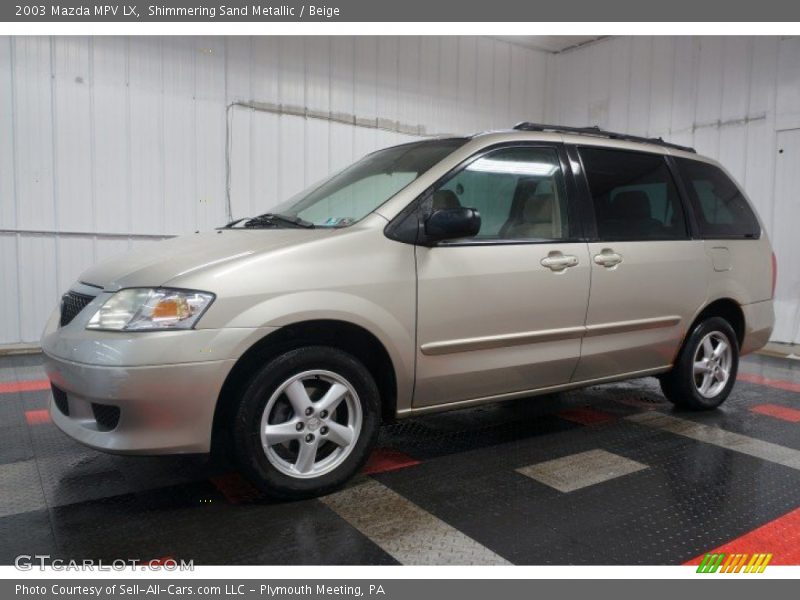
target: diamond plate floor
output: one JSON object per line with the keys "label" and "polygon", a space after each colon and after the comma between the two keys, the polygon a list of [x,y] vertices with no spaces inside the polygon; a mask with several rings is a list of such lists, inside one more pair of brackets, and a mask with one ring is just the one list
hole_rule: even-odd
{"label": "diamond plate floor", "polygon": [[0,564],[10,564],[18,554],[48,554],[57,558],[148,559],[166,556],[212,564],[682,564],[713,548],[774,541],[777,565],[788,540],[800,537],[800,519],[795,518],[800,502],[800,424],[794,416],[800,408],[800,361],[752,355],[741,362],[742,379],[722,409],[705,414],[675,410],[660,394],[655,379],[644,379],[413,419],[382,429],[378,451],[362,476],[345,489],[324,499],[289,503],[270,503],[230,467],[210,464],[204,457],[119,457],[85,449],[59,432],[43,412],[49,400],[38,355],[0,358]]}

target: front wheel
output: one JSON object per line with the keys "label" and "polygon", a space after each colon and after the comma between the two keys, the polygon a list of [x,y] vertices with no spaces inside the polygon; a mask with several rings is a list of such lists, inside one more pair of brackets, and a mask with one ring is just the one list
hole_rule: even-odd
{"label": "front wheel", "polygon": [[379,394],[374,379],[362,363],[347,353],[332,347],[312,346],[289,351],[271,360],[254,375],[242,398],[234,422],[234,441],[239,462],[256,485],[270,496],[286,499],[294,499],[324,494],[343,484],[362,467],[375,443],[380,425]]}
{"label": "front wheel", "polygon": [[676,405],[695,410],[710,410],[716,408],[726,400],[734,385],[738,369],[739,350],[736,335],[729,323],[720,317],[712,317],[698,324],[687,339],[672,370],[660,378],[662,390],[667,399]]}

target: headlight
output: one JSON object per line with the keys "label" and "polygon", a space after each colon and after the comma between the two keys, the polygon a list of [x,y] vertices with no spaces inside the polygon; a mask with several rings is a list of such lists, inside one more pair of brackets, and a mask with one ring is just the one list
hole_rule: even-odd
{"label": "headlight", "polygon": [[131,288],[118,291],[107,300],[92,317],[87,325],[87,329],[92,329],[126,331],[188,329],[192,328],[214,299],[214,295],[206,292],[184,290],[164,289]]}

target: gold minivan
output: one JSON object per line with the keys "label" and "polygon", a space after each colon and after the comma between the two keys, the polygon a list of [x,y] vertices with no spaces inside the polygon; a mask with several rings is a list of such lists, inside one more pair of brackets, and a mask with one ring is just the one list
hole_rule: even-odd
{"label": "gold minivan", "polygon": [[230,448],[245,471],[267,493],[288,499],[329,492],[357,472],[368,457],[383,421],[624,379],[656,375],[668,400],[689,409],[714,409],[726,399],[735,383],[739,356],[764,346],[772,331],[776,263],[762,225],[742,191],[721,166],[689,149],[662,142],[603,131],[521,123],[514,130],[415,142],[378,151],[261,215],[240,219],[214,231],[176,238],[90,268],[69,290],[47,324],[42,341],[53,392],[52,419],[64,432],[86,445],[109,452],[147,454],[209,452],[218,446]]}

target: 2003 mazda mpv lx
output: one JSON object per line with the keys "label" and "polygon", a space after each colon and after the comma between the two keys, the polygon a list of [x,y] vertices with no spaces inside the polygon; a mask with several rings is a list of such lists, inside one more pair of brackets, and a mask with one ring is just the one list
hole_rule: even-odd
{"label": "2003 mazda mpv lx", "polygon": [[763,228],[741,190],[716,162],[665,142],[599,131],[522,123],[510,131],[416,142],[378,151],[264,214],[234,222],[215,231],[178,238],[89,269],[69,291],[45,328],[42,343],[53,391],[52,418],[65,433],[94,448],[119,453],[203,453],[225,440],[249,476],[271,495],[290,498],[326,493],[356,473],[368,457],[383,420],[631,378],[657,375],[666,398],[683,407],[712,410],[727,398],[735,381],[739,356],[764,346],[772,330],[776,262]]}

